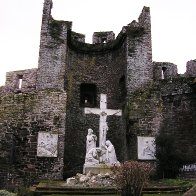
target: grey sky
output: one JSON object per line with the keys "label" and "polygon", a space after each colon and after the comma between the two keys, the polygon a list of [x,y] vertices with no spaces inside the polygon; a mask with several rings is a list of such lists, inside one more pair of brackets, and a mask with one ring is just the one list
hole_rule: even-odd
{"label": "grey sky", "polygon": [[[108,31],[113,30],[117,36],[122,28],[133,20],[137,20],[143,6],[149,6],[151,11],[152,29],[152,37],[153,61],[166,61],[174,63],[178,65],[178,73],[184,73],[186,66],[186,62],[192,59],[196,59],[196,0],[109,0],[53,0],[53,5],[52,14],[55,19],[61,20],[72,21],[73,23],[72,29],[76,32],[86,34],[86,41],[91,43],[91,37],[94,31]],[[12,70],[27,69],[37,67],[39,49],[39,45],[41,22],[43,4],[43,0],[0,0],[0,57],[0,85],[3,85],[5,80],[5,73]]]}

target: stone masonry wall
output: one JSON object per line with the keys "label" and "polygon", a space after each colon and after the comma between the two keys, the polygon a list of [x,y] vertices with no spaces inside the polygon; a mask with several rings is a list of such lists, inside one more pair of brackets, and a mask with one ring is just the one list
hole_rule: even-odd
{"label": "stone masonry wall", "polygon": [[195,144],[196,138],[196,94],[193,90],[191,85],[194,79],[195,78],[185,78],[179,77],[170,81],[166,80],[162,80],[160,84],[160,88],[162,96],[163,104],[163,119],[161,127],[160,132],[173,136],[176,140],[174,142],[178,151],[182,153],[183,159],[188,162],[191,161],[196,161],[196,142]]}
{"label": "stone masonry wall", "polygon": [[[35,92],[14,94],[16,93],[10,93],[6,95],[1,95],[0,110],[0,181],[0,185],[4,187],[14,185],[27,183],[31,180],[39,178],[55,179],[62,179],[63,170],[64,164],[63,160],[64,154],[64,142],[65,122],[66,100],[66,93],[62,91],[52,91],[47,90]],[[37,145],[38,133],[39,131],[59,134],[58,135],[58,157],[37,157]]]}
{"label": "stone masonry wall", "polygon": [[159,89],[159,87],[157,83],[151,83],[151,84],[138,89],[133,93],[130,95],[128,101],[126,114],[127,112],[127,126],[128,124],[127,133],[128,158],[131,159],[136,159],[137,161],[137,136],[152,137],[156,137],[159,133],[160,128],[162,124],[162,113],[163,105],[161,97],[161,93]]}
{"label": "stone masonry wall", "polygon": [[164,133],[170,135],[175,138],[174,142],[176,147],[183,157],[185,163],[194,162],[196,161],[196,147],[195,143],[196,139],[196,97],[194,84],[195,78],[193,77],[188,78],[182,77],[175,77],[177,78],[172,78],[160,80],[149,85],[143,88],[138,89],[133,93],[129,97],[127,108],[127,123],[128,127],[127,132],[127,136],[128,158],[137,159],[137,136],[152,136],[157,137],[160,133]]}

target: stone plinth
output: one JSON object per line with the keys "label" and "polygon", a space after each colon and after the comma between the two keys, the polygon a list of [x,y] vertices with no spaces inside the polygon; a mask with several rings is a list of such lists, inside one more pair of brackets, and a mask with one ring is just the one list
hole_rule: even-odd
{"label": "stone plinth", "polygon": [[104,164],[90,165],[86,164],[85,166],[84,164],[83,173],[84,174],[88,174],[86,173],[91,172],[91,174],[102,174],[111,173],[111,166]]}

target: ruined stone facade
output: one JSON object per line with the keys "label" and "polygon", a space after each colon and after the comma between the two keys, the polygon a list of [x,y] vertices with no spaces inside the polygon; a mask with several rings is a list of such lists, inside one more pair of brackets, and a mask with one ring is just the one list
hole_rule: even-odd
{"label": "ruined stone facade", "polygon": [[[196,161],[196,144],[196,60],[192,60],[187,63],[187,72],[181,76],[177,72],[177,66],[171,63],[152,61],[151,30],[150,11],[149,7],[144,7],[138,19],[125,26],[116,38],[113,32],[95,32],[93,36],[93,44],[85,44],[85,35],[73,32],[71,22],[54,20],[51,15],[52,0],[45,0],[43,11],[38,68],[7,73],[5,86],[0,87],[0,178],[2,187],[11,182],[18,183],[36,178],[61,179],[82,171],[85,155],[85,143],[88,128],[92,128],[97,136],[99,127],[99,116],[94,114],[85,114],[84,107],[99,108],[100,94],[107,94],[107,109],[122,109],[122,116],[107,116],[109,130],[107,136],[112,142],[115,147],[117,156],[119,161],[131,159],[137,159],[137,136],[155,137],[162,132],[174,135],[179,144],[179,149],[183,148],[192,159]],[[39,131],[58,135],[57,157],[37,157],[37,144]]]}

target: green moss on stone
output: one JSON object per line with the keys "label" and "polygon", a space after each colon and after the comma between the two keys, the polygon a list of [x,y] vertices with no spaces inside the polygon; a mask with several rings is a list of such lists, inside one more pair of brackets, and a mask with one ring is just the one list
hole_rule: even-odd
{"label": "green moss on stone", "polygon": [[155,117],[157,113],[161,113],[163,108],[162,101],[160,96],[160,92],[156,84],[152,83],[149,84],[137,90],[130,96],[128,101],[127,104],[126,113],[127,117],[126,117],[128,122],[133,122],[134,126],[134,128],[130,129],[131,133],[129,134],[136,134],[141,133],[141,129],[140,125],[138,125],[139,121],[143,121],[142,125],[141,126],[145,126],[147,131],[147,129],[151,129],[146,125],[144,125],[147,121],[149,122],[150,121]]}
{"label": "green moss on stone", "polygon": [[71,37],[72,39],[76,39],[77,41],[77,38],[84,38],[85,36],[85,35],[78,33],[77,33],[73,31],[71,31]]}
{"label": "green moss on stone", "polygon": [[145,31],[143,27],[133,27],[135,28],[131,27],[133,28],[128,28],[127,32],[128,36],[133,37],[131,38],[142,37],[144,35]]}
{"label": "green moss on stone", "polygon": [[121,32],[117,37],[116,39],[107,43],[90,44],[86,43],[80,42],[72,38],[71,33],[73,32],[69,32],[69,35],[68,44],[70,48],[78,52],[86,53],[90,54],[91,53],[104,53],[109,51],[110,52],[111,50],[115,50],[122,46],[123,43],[126,37],[126,33]]}
{"label": "green moss on stone", "polygon": [[64,41],[61,37],[62,29],[62,25],[61,21],[57,21],[53,19],[51,19],[49,25],[49,32],[52,38],[54,38],[58,44],[64,43]]}

